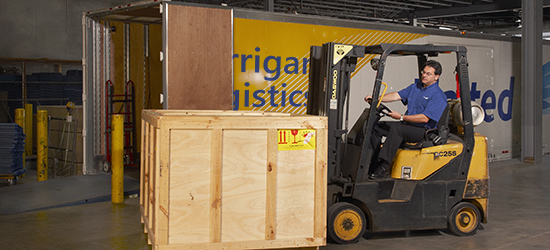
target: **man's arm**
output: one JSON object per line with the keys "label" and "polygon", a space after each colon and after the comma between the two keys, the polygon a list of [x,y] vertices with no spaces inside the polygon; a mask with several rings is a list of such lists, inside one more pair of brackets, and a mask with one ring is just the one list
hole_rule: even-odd
{"label": "man's arm", "polygon": [[[426,123],[430,120],[429,119],[426,115],[422,114],[417,114],[413,115],[403,115],[403,121],[406,121],[412,123]],[[401,97],[398,92],[392,92],[387,94],[382,98],[382,102],[392,102],[401,100]],[[401,114],[397,112],[393,111],[387,114],[389,116],[395,119],[401,119]],[[372,96],[368,95],[365,97],[365,101],[369,102],[369,99],[372,99]]]}
{"label": "man's arm", "polygon": [[[401,100],[401,96],[397,93],[399,92],[392,92],[387,94],[382,98],[382,102],[392,102]],[[369,102],[368,101],[368,99],[372,99],[372,96],[368,95],[365,97],[365,101]]]}
{"label": "man's arm", "polygon": [[[412,123],[426,123],[430,120],[429,119],[426,115],[422,114],[417,114],[413,115],[403,115],[403,121],[404,121]],[[402,115],[399,113],[395,111],[390,112],[392,113],[388,113],[388,117],[389,116],[395,119],[400,120]]]}
{"label": "man's arm", "polygon": [[[403,115],[403,121],[406,121],[412,123],[426,123],[430,120],[429,119],[426,115],[422,114],[417,114],[413,115]],[[400,119],[401,116],[398,112],[397,115],[398,117],[395,119]],[[391,113],[395,113],[397,112],[393,112]]]}

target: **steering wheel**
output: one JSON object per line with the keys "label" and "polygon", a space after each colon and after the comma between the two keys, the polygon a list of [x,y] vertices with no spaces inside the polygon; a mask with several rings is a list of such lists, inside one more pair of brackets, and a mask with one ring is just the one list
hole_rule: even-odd
{"label": "steering wheel", "polygon": [[[387,107],[387,106],[380,102],[380,103],[377,109],[376,109],[379,114],[382,114],[382,116],[388,116],[388,113],[390,113],[393,111]],[[372,108],[372,98],[370,98],[366,101],[371,105]]]}

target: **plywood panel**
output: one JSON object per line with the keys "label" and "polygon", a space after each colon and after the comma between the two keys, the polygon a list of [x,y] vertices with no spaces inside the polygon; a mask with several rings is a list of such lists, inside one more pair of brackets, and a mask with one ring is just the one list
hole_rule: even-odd
{"label": "plywood panel", "polygon": [[265,235],[266,184],[267,145],[267,131],[263,130],[223,130],[223,137],[222,200],[223,207],[222,210],[222,242],[235,241],[264,240]]}
{"label": "plywood panel", "polygon": [[210,164],[211,152],[211,131],[207,130],[172,130],[170,138],[170,205],[169,242],[174,244],[185,243],[209,242],[210,192],[210,175],[211,168]]}
{"label": "plywood panel", "polygon": [[315,150],[294,150],[290,151],[279,151],[278,156],[277,210],[276,216],[277,220],[277,239],[309,237],[313,236],[314,217],[310,215],[314,214],[315,196]]}
{"label": "plywood panel", "polygon": [[232,33],[231,9],[204,8],[174,5],[168,5],[166,13],[167,17],[167,30],[166,41],[167,51],[165,51],[166,68],[165,83],[167,87],[167,109],[195,109],[232,110],[232,94],[233,90],[232,81]]}

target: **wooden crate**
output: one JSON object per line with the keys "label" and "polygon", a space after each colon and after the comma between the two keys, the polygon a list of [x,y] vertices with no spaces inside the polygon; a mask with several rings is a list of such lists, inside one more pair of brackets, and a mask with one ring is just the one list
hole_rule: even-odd
{"label": "wooden crate", "polygon": [[326,243],[327,118],[323,117],[261,112],[215,111],[143,110],[142,115],[142,144],[140,204],[143,223],[150,243],[154,249],[237,249],[316,248]]}

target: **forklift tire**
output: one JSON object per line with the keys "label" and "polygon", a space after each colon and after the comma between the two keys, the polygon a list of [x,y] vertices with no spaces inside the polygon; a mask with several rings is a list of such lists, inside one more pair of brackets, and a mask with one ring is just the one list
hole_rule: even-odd
{"label": "forklift tire", "polygon": [[358,241],[360,237],[362,237],[365,231],[366,225],[366,219],[364,213],[356,206],[352,204],[343,202],[333,204],[329,207],[327,212],[328,218],[328,236],[335,242],[341,244],[354,243]]}
{"label": "forklift tire", "polygon": [[481,216],[479,210],[476,206],[469,202],[460,202],[451,209],[448,219],[448,225],[451,232],[459,236],[469,236],[475,234],[480,224],[480,218]]}

